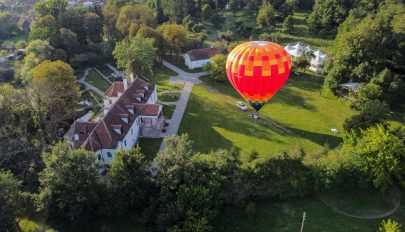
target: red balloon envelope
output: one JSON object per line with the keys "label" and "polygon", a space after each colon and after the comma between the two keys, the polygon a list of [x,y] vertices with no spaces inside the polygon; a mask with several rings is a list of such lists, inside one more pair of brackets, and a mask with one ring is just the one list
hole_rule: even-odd
{"label": "red balloon envelope", "polygon": [[284,84],[287,80],[291,70],[291,58],[283,47],[275,43],[264,41],[253,41],[249,42],[243,43],[233,49],[228,56],[226,64],[226,70],[228,78],[234,87],[249,103],[257,112],[274,95]]}

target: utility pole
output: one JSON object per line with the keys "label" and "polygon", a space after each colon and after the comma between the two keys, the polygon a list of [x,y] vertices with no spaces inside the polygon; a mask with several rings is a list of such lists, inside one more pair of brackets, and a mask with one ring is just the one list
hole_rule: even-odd
{"label": "utility pole", "polygon": [[302,223],[300,232],[303,232],[304,225],[306,217],[306,212],[304,212],[303,215]]}

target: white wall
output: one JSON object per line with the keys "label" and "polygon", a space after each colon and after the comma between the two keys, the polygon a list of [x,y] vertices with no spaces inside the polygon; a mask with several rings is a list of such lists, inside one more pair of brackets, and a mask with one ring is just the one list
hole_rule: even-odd
{"label": "white wall", "polygon": [[156,89],[157,87],[155,86],[154,90],[146,103],[147,104],[156,104],[156,103],[158,99]]}
{"label": "white wall", "polygon": [[132,126],[125,136],[121,143],[121,148],[124,150],[130,150],[136,143],[139,137],[140,133],[140,117],[138,117],[132,125]]}
{"label": "white wall", "polygon": [[185,65],[190,69],[192,69],[190,62],[190,58],[188,54],[185,54],[184,57],[185,61]]}
{"label": "white wall", "polygon": [[192,61],[190,67],[191,65],[191,68],[189,67],[191,69],[200,68],[209,63],[210,63],[210,59],[206,59],[204,60],[200,60]]}

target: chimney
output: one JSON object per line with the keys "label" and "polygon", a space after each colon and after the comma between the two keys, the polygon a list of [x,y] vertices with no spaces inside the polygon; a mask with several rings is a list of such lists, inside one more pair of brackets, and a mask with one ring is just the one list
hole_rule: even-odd
{"label": "chimney", "polygon": [[134,81],[134,74],[132,73],[130,73],[130,83],[132,84]]}
{"label": "chimney", "polygon": [[74,140],[77,141],[79,140],[79,134],[74,134]]}
{"label": "chimney", "polygon": [[124,88],[124,92],[128,87],[128,82],[127,78],[124,77],[123,80]]}
{"label": "chimney", "polygon": [[106,115],[109,109],[110,105],[110,99],[107,97],[106,96],[103,100],[104,104],[104,115]]}

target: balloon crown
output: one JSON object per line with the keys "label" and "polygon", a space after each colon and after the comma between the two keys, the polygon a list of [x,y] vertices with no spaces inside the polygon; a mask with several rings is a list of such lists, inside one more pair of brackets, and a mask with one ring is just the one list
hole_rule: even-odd
{"label": "balloon crown", "polygon": [[265,41],[250,41],[249,44],[253,46],[265,46],[269,44],[269,42]]}

